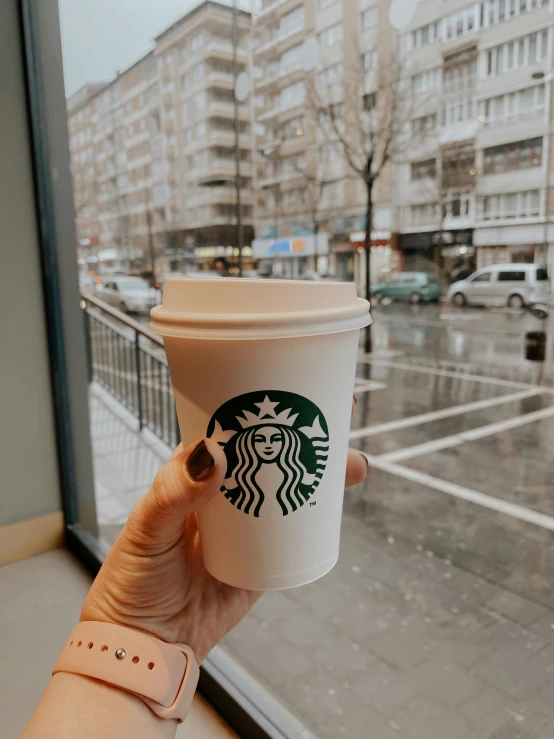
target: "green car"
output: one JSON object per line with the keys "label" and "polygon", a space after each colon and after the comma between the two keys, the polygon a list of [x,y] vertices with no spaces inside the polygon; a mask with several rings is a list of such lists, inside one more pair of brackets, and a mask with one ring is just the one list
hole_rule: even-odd
{"label": "green car", "polygon": [[414,305],[423,302],[438,302],[442,295],[442,288],[440,282],[437,278],[430,276],[423,272],[404,272],[392,274],[388,280],[373,286],[371,292],[372,297],[378,302],[385,298],[402,301],[407,301]]}

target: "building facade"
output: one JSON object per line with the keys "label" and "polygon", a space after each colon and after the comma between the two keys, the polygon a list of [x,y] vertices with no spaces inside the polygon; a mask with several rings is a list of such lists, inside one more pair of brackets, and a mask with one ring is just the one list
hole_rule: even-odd
{"label": "building facade", "polygon": [[[253,35],[254,59],[256,139],[254,149],[256,200],[255,217],[260,257],[267,255],[273,241],[294,240],[323,231],[328,235],[329,255],[291,251],[288,260],[281,249],[273,249],[274,266],[266,259],[266,267],[279,274],[290,275],[316,270],[360,282],[363,271],[363,250],[360,243],[366,223],[366,188],[362,179],[349,167],[343,146],[329,121],[322,121],[320,113],[322,106],[332,106],[341,122],[356,114],[348,108],[352,97],[344,92],[355,87],[356,95],[370,95],[378,83],[379,57],[384,58],[392,46],[392,34],[388,20],[388,3],[374,0],[267,0],[256,17]],[[386,237],[375,246],[375,267],[389,264],[391,233],[393,229],[391,199],[391,170],[388,166],[377,182],[374,194],[373,228]]]}
{"label": "building facade", "polygon": [[[231,263],[237,256],[234,107],[233,26],[232,8],[207,0],[174,23],[156,38],[154,49],[108,84],[88,85],[67,100],[78,241],[97,245],[92,259],[101,259],[105,249],[117,250],[119,267],[161,270],[184,268],[190,263],[214,260],[214,256],[226,256]],[[250,106],[239,105],[240,131],[239,135],[242,214],[244,241],[248,248],[253,240],[253,209]],[[237,23],[236,73],[246,70],[248,62],[247,45],[251,20],[249,14],[240,10]]]}
{"label": "building facade", "polygon": [[471,3],[453,0],[446,5],[438,0],[421,0],[412,23],[401,34],[399,43],[410,77],[411,92],[416,101],[410,132],[412,143],[404,163],[397,166],[395,201],[400,247],[406,268],[433,268],[446,278],[455,267],[478,268],[495,262],[532,261],[553,264],[549,247],[554,241],[554,232],[548,221],[554,204],[551,173],[551,128],[552,8],[548,0],[485,0]]}

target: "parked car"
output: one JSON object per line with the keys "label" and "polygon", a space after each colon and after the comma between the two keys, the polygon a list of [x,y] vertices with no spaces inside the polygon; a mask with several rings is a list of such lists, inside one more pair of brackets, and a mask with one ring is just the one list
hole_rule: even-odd
{"label": "parked car", "polygon": [[450,286],[447,296],[455,306],[460,307],[467,305],[500,306],[506,306],[520,309],[525,305],[538,302],[550,302],[550,292],[547,269],[544,265],[514,263],[491,265],[475,272],[466,279],[454,283]]}
{"label": "parked car", "polygon": [[417,304],[423,302],[438,302],[442,295],[442,288],[440,282],[437,278],[430,276],[423,272],[403,272],[393,274],[384,282],[377,284],[372,287],[371,294],[378,302],[385,298],[393,300],[408,301],[413,304]]}
{"label": "parked car", "polygon": [[103,285],[98,292],[98,296],[104,301],[126,313],[131,312],[148,314],[150,310],[161,302],[161,296],[160,291],[153,288],[144,279],[134,276],[118,276],[112,278]]}

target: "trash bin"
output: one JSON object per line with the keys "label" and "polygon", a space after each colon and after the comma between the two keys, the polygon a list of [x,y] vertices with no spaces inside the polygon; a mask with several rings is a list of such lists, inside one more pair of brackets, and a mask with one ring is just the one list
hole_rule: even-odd
{"label": "trash bin", "polygon": [[527,332],[525,336],[525,356],[527,360],[533,361],[544,362],[546,353],[546,332],[540,331],[534,331],[530,332]]}

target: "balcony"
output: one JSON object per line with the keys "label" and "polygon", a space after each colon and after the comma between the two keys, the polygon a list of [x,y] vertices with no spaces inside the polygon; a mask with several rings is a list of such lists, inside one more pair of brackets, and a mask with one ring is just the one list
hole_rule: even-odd
{"label": "balcony", "polygon": [[[207,56],[222,56],[229,60],[232,60],[233,54],[233,46],[231,42],[222,40],[220,41],[210,41],[205,48],[205,52]],[[237,57],[239,60],[246,61],[247,57],[246,48],[238,46],[237,49]]]}
{"label": "balcony", "polygon": [[300,72],[299,78],[304,76],[304,71],[301,64],[297,64],[293,64],[281,69],[277,72],[268,77],[258,80],[256,87],[257,91],[271,87],[271,86],[285,81],[289,82],[289,77]]}
{"label": "balcony", "polygon": [[216,71],[213,71],[207,74],[206,82],[208,86],[223,86],[226,88],[230,87],[232,90],[234,82],[234,78],[232,73],[228,73]]}
{"label": "balcony", "polygon": [[257,20],[259,23],[261,20],[265,20],[274,12],[280,7],[290,0],[274,0],[262,8],[258,15]]}
{"label": "balcony", "polygon": [[281,107],[280,103],[276,104],[276,105],[265,112],[258,115],[258,121],[263,122],[268,121],[277,117],[281,111]]}
{"label": "balcony", "polygon": [[[209,102],[208,109],[209,116],[217,116],[225,118],[234,118],[235,113],[234,102],[216,101]],[[248,108],[243,105],[239,105],[239,118],[242,120],[248,120],[249,116]]]}
{"label": "balcony", "polygon": [[[200,191],[192,196],[187,198],[187,207],[195,207],[205,205],[234,205],[236,201],[236,190],[233,186],[228,187],[224,186],[219,187],[206,187],[200,188]],[[253,205],[253,194],[243,189],[241,192],[241,200],[244,205]]]}
{"label": "balcony", "polygon": [[[232,131],[215,129],[209,133],[209,141],[216,145],[220,144],[225,145],[234,145],[235,141],[235,133]],[[239,135],[239,145],[243,148],[248,148],[250,145],[250,136],[246,132]]]}
{"label": "balcony", "polygon": [[[221,179],[230,181],[234,180],[236,169],[236,164],[234,159],[214,159],[205,166],[197,169],[191,170],[187,173],[189,181],[196,182],[201,185],[207,184]],[[240,168],[240,173],[241,177],[251,177],[251,164],[247,161],[241,161]]]}
{"label": "balcony", "polygon": [[305,29],[305,25],[297,26],[292,28],[278,31],[270,38],[256,48],[254,52],[258,55],[266,54],[269,52],[275,52],[277,46],[283,42],[291,39],[300,33],[304,33]]}

